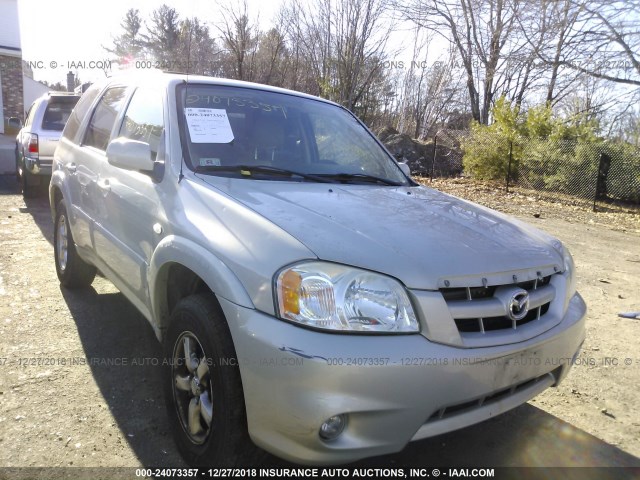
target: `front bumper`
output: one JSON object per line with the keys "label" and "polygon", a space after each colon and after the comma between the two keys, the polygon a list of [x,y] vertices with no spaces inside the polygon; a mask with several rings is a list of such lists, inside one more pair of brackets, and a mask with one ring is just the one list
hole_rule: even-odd
{"label": "front bumper", "polygon": [[[243,383],[249,431],[254,442],[265,450],[287,460],[303,464],[339,464],[402,450],[408,442],[447,432],[479,422],[524,403],[549,386],[558,384],[566,375],[585,337],[584,318],[587,306],[577,293],[571,301],[564,317],[558,325],[535,338],[515,344],[481,348],[459,348],[431,342],[421,335],[369,336],[316,332],[289,324],[254,310],[244,308],[220,299],[233,336]],[[341,436],[330,442],[322,441],[318,433],[321,423],[337,414],[347,414],[348,424]]]}

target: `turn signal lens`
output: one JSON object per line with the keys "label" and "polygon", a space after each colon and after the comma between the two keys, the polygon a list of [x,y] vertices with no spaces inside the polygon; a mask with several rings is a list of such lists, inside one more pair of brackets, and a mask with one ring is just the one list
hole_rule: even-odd
{"label": "turn signal lens", "polygon": [[295,315],[300,314],[300,309],[301,275],[292,270],[287,270],[279,280],[279,289],[281,293],[282,309]]}

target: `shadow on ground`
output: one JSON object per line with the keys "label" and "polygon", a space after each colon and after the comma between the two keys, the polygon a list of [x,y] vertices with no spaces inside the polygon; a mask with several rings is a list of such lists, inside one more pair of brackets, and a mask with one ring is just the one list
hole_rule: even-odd
{"label": "shadow on ground", "polygon": [[161,347],[147,321],[120,292],[99,294],[91,287],[86,289],[76,290],[60,289],[75,322],[86,358],[90,365],[93,376],[123,435],[140,461],[146,466],[185,466],[175,449],[170,433],[162,391],[162,356]]}
{"label": "shadow on ground", "polygon": [[23,201],[25,205],[18,205],[18,211],[22,214],[30,214],[34,219],[34,221],[41,231],[44,238],[53,246],[53,224],[49,207],[48,191],[46,186],[42,186],[38,188],[37,193],[33,198],[22,198],[19,186],[14,175],[0,175],[0,195],[15,195]]}

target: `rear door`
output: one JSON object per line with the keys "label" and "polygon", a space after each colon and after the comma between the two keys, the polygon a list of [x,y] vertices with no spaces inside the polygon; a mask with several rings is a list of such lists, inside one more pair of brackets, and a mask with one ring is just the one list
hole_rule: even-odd
{"label": "rear door", "polygon": [[108,192],[100,182],[99,174],[102,166],[106,161],[105,151],[112,134],[113,129],[120,114],[126,98],[127,90],[125,86],[113,86],[107,88],[91,113],[90,120],[82,134],[82,140],[79,146],[70,158],[71,162],[67,166],[69,174],[74,177],[74,183],[75,189],[73,203],[78,210],[78,228],[73,231],[76,244],[89,247],[97,252],[97,244],[102,243],[101,227],[95,223],[104,207],[105,197]]}
{"label": "rear door", "polygon": [[[54,158],[55,168],[61,170],[65,178],[64,183],[67,187],[64,193],[69,211],[69,218],[73,235],[74,241],[79,247],[91,248],[90,218],[81,205],[81,201],[85,180],[83,176],[78,174],[78,166],[82,156],[82,149],[80,145],[82,141],[84,119],[90,114],[90,110],[101,90],[100,85],[93,85],[88,89],[74,108],[63,130],[61,139],[57,148],[54,152]],[[84,172],[84,167],[79,171]]]}

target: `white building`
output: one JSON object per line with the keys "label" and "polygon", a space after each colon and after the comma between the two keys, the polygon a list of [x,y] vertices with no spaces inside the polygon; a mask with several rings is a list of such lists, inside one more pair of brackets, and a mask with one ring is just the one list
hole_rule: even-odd
{"label": "white building", "polygon": [[4,133],[9,117],[15,117],[22,118],[24,110],[22,58],[17,0],[0,0],[0,133]]}

